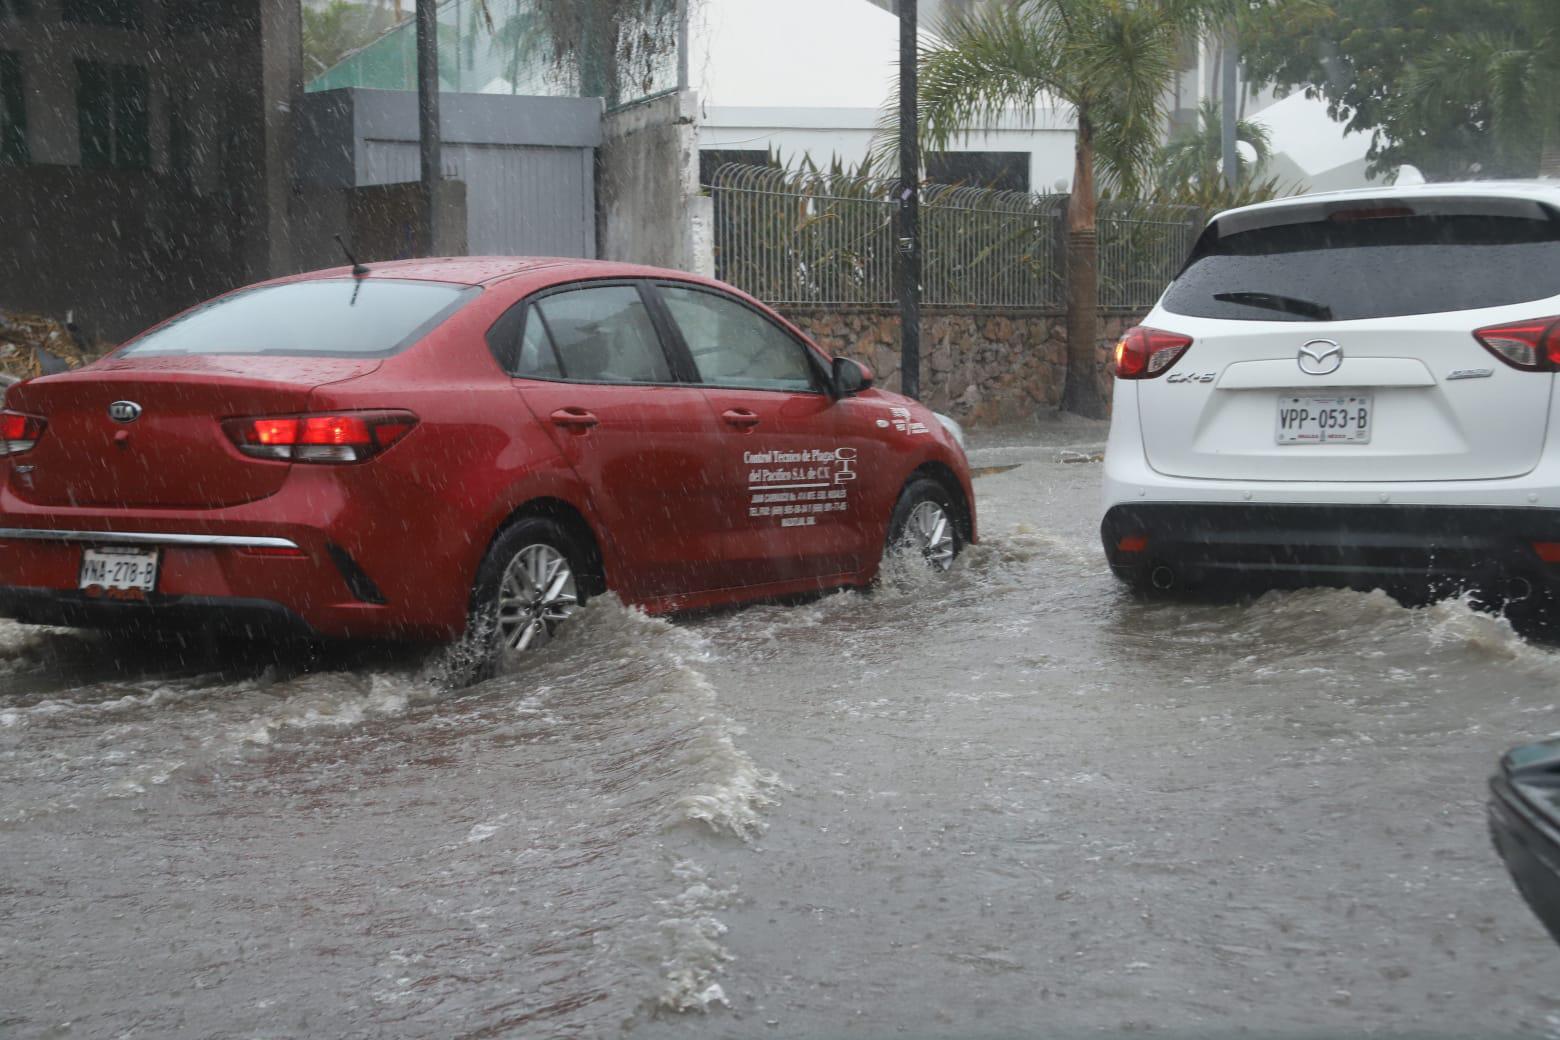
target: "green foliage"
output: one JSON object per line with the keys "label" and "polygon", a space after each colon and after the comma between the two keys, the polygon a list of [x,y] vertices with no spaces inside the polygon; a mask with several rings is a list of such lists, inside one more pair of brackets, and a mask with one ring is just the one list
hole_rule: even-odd
{"label": "green foliage", "polygon": [[1560,5],[1551,0],[1521,0],[1513,11],[1517,18],[1516,32],[1501,32],[1482,27],[1453,35],[1429,53],[1415,58],[1404,72],[1400,94],[1389,110],[1398,122],[1429,119],[1446,110],[1487,111],[1490,143],[1499,162],[1529,174],[1543,160],[1549,173],[1560,173],[1554,167],[1560,146],[1560,95],[1555,86],[1560,73]]}
{"label": "green foliage", "polygon": [[[1327,101],[1329,113],[1353,131],[1373,134],[1369,155],[1374,173],[1411,163],[1432,180],[1470,175],[1531,175],[1537,156],[1537,140],[1495,130],[1500,49],[1471,46],[1477,37],[1534,44],[1533,20],[1560,12],[1556,0],[1270,0],[1243,15],[1242,52],[1251,81],[1270,81]],[[1554,73],[1531,81],[1534,91],[1553,91]]]}
{"label": "green foliage", "polygon": [[1231,14],[1237,5],[1227,0],[1016,0],[1012,3],[987,4],[949,17],[935,30],[939,42],[923,47],[919,58],[921,111],[927,145],[936,149],[980,126],[993,124],[1011,110],[1031,116],[1052,97],[1075,110],[1079,124],[1079,148],[1091,151],[1103,180],[1130,194],[1145,182],[1160,142],[1164,95],[1188,41]]}
{"label": "green foliage", "polygon": [[[1196,124],[1179,132],[1162,148],[1156,163],[1156,183],[1161,188],[1174,188],[1178,186],[1209,186],[1222,180],[1222,111],[1216,99],[1204,98],[1200,105]],[[1254,162],[1238,152],[1239,182],[1245,184],[1257,179],[1272,155],[1269,131],[1263,125],[1240,119],[1236,125],[1236,139],[1250,146],[1256,156]]]}
{"label": "green foliage", "polygon": [[578,69],[582,96],[603,96],[614,102],[623,96],[649,94],[657,64],[674,54],[677,46],[677,6],[674,0],[535,0],[539,24],[551,44],[553,66]]}
{"label": "green foliage", "polygon": [[1241,183],[1232,190],[1221,179],[1187,181],[1159,186],[1144,200],[1151,205],[1194,207],[1211,215],[1220,211],[1258,203],[1304,191],[1304,185],[1284,185],[1277,177],[1241,179]]}
{"label": "green foliage", "polygon": [[347,54],[371,42],[394,24],[394,15],[385,9],[383,3],[370,4],[343,0],[332,0],[323,7],[316,8],[305,5],[302,9],[302,43],[306,78],[322,73],[337,63]]}

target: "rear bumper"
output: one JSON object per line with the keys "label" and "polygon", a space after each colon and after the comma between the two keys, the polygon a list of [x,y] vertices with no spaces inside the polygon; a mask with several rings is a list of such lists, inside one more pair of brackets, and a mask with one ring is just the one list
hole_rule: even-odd
{"label": "rear bumper", "polygon": [[[386,505],[328,472],[304,471],[292,474],[281,492],[247,504],[210,510],[137,509],[115,510],[36,506],[19,500],[8,488],[0,490],[0,615],[31,622],[89,626],[179,625],[188,615],[203,615],[199,622],[229,628],[273,627],[276,620],[327,638],[397,638],[438,641],[458,634],[464,624],[469,586],[464,565],[450,565],[451,552],[465,552],[464,534],[456,543],[437,507],[409,495],[401,505]],[[78,589],[83,548],[106,545],[156,548],[160,555],[156,591],[140,599],[113,600]]]}
{"label": "rear bumper", "polygon": [[280,603],[231,597],[173,596],[154,594],[141,601],[121,601],[93,598],[81,592],[18,588],[0,588],[0,614],[25,623],[56,626],[166,631],[206,630],[252,637],[273,636],[306,637],[317,633],[304,619]]}
{"label": "rear bumper", "polygon": [[1498,774],[1491,781],[1492,794],[1488,807],[1488,820],[1492,840],[1522,896],[1556,941],[1560,943],[1560,835],[1554,819],[1538,811],[1515,789],[1506,776]]}
{"label": "rear bumper", "polygon": [[[159,531],[103,532],[0,527],[0,615],[28,623],[86,627],[209,627],[232,631],[285,631],[331,637],[365,637],[431,634],[407,631],[403,613],[386,604],[377,587],[349,555],[317,531],[312,538],[291,530],[288,537],[197,534]],[[78,588],[83,549],[111,545],[156,549],[160,555],[156,591],[148,593],[112,593]]]}
{"label": "rear bumper", "polygon": [[1124,579],[1142,585],[1216,588],[1239,583],[1272,587],[1324,586],[1450,590],[1470,588],[1516,599],[1560,587],[1560,566],[1544,563],[1532,545],[1536,542],[1560,542],[1560,509],[1487,507],[1168,503],[1118,504],[1107,511],[1100,531],[1111,569]]}

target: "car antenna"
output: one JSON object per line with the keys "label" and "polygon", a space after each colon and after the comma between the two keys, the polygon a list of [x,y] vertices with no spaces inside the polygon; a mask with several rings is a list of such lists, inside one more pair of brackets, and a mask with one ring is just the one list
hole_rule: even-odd
{"label": "car antenna", "polygon": [[343,241],[340,235],[337,234],[333,236],[338,245],[352,265],[351,272],[354,277],[361,277],[370,273],[370,269],[358,261]]}

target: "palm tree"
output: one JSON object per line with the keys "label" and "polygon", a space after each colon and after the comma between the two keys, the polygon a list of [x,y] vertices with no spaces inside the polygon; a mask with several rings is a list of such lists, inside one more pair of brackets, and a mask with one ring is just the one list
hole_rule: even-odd
{"label": "palm tree", "polygon": [[[1158,185],[1171,191],[1182,185],[1206,185],[1221,179],[1222,147],[1222,115],[1219,104],[1214,98],[1204,98],[1199,106],[1196,125],[1172,136],[1162,149],[1156,163]],[[1238,153],[1238,184],[1248,184],[1257,179],[1272,156],[1270,134],[1265,126],[1244,119],[1236,122],[1237,141],[1246,143],[1255,155],[1251,161]]]}
{"label": "palm tree", "polygon": [[1486,114],[1497,146],[1518,163],[1536,161],[1539,176],[1560,177],[1560,92],[1554,87],[1560,75],[1560,4],[1552,0],[1525,0],[1518,11],[1518,33],[1469,32],[1447,38],[1442,46],[1409,66],[1404,74],[1401,103],[1428,115],[1448,106],[1465,109],[1473,121]]}
{"label": "palm tree", "polygon": [[946,18],[936,29],[936,42],[922,47],[919,55],[921,116],[926,147],[937,148],[1014,110],[1031,117],[1042,102],[1054,98],[1069,106],[1076,116],[1075,171],[1067,211],[1068,259],[1068,362],[1063,404],[1067,409],[1091,415],[1103,415],[1097,368],[1097,170],[1101,180],[1124,195],[1138,193],[1162,139],[1165,94],[1188,41],[1232,18],[1238,5],[1229,0],[999,0]]}

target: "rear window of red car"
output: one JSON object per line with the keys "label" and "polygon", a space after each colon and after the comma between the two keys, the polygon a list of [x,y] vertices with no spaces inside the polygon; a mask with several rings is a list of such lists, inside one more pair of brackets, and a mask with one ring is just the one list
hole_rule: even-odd
{"label": "rear window of red car", "polygon": [[309,280],[245,290],[225,296],[188,312],[132,341],[119,356],[213,355],[220,354],[307,356],[389,356],[413,344],[481,291],[478,287],[438,282],[365,278]]}

